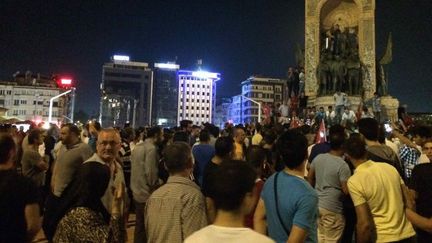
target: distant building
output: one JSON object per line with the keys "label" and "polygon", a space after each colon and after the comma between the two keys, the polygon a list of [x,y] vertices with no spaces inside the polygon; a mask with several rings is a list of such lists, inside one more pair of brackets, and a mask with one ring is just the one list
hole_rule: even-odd
{"label": "distant building", "polygon": [[[232,100],[232,105],[230,106],[229,117],[235,124],[242,123],[258,123],[259,111],[257,102],[261,104],[261,112],[264,105],[274,105],[278,103],[282,103],[284,98],[283,93],[285,82],[283,79],[264,77],[252,76],[241,83],[242,89],[241,95],[234,96]],[[261,113],[261,120],[265,118],[263,113]]]}
{"label": "distant building", "polygon": [[178,101],[178,122],[184,119],[191,120],[194,124],[199,125],[206,122],[213,123],[213,114],[216,102],[216,81],[220,80],[220,73],[215,73],[200,71],[192,71],[180,70],[178,73],[178,88],[179,92]]}
{"label": "distant building", "polygon": [[218,105],[216,105],[215,111],[213,117],[213,124],[217,126],[223,128],[226,122],[230,122],[229,119],[229,109],[232,103],[232,99],[230,98],[223,98],[221,103]]}
{"label": "distant building", "polygon": [[129,124],[134,127],[147,125],[151,123],[152,96],[153,90],[153,71],[148,67],[148,63],[130,61],[128,56],[113,56],[112,61],[103,65],[101,89],[100,114],[100,121],[103,127],[115,126],[122,127],[127,124]]}
{"label": "distant building", "polygon": [[158,125],[164,127],[172,127],[177,126],[178,120],[178,104],[179,88],[177,78],[177,71],[179,70],[180,66],[176,64],[168,63],[155,63],[153,71],[154,71],[153,90],[152,113],[152,124]]}
{"label": "distant building", "polygon": [[[65,89],[59,87],[55,79],[51,76],[46,76],[38,74],[33,74],[28,71],[24,74],[16,73],[11,81],[0,81],[0,108],[4,108],[4,118],[15,118],[19,120],[30,120],[36,123],[48,122],[50,99],[66,91]],[[59,124],[66,122],[70,122],[66,118],[70,117],[70,96],[64,95],[53,101],[52,118],[52,122]]]}

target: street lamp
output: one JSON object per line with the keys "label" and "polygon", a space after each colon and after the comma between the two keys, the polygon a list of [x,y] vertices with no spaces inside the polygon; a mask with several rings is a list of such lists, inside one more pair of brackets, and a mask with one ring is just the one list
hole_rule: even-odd
{"label": "street lamp", "polygon": [[[75,93],[75,89],[73,86],[71,89],[58,95],[53,97],[50,99],[49,110],[48,123],[52,123],[52,119],[53,105],[54,100],[71,92]],[[75,109],[74,108],[74,104],[72,104],[72,109]],[[74,111],[72,110],[72,115]],[[73,120],[73,115],[71,119]],[[74,99],[72,102],[74,103]],[[73,97],[75,96],[74,94]]]}
{"label": "street lamp", "polygon": [[247,97],[243,95],[240,96],[258,105],[258,123],[262,122],[261,121],[261,103],[257,101]]}

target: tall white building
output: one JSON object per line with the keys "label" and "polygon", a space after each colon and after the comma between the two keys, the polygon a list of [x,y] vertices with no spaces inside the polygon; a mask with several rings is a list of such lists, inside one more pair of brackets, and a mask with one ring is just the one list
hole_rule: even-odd
{"label": "tall white building", "polygon": [[284,99],[283,94],[285,80],[281,79],[265,77],[252,76],[241,83],[242,89],[241,95],[234,96],[232,100],[232,104],[229,112],[230,118],[235,124],[242,123],[254,123],[258,122],[259,112],[259,105],[256,103],[261,103],[261,120],[265,118],[262,110],[265,105],[274,105],[278,103],[282,103]]}
{"label": "tall white building", "polygon": [[193,121],[193,124],[200,125],[206,122],[213,123],[213,114],[216,102],[216,81],[220,80],[220,74],[216,73],[200,71],[194,71],[178,70],[178,88],[179,92],[178,99],[178,122],[185,119]]}
{"label": "tall white building", "polygon": [[[20,120],[30,120],[36,123],[48,122],[50,99],[64,92],[66,90],[59,88],[55,80],[50,77],[32,74],[28,72],[25,74],[14,75],[14,81],[0,81],[0,107],[7,109],[5,116],[11,118],[16,118]],[[69,96],[63,96],[53,101],[52,118],[52,122],[59,124],[70,121],[64,119],[68,116],[69,109],[68,108],[69,102]]]}

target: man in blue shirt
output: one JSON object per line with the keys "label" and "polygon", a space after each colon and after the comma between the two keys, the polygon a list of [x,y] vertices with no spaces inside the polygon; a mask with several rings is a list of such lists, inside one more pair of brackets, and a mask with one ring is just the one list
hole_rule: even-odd
{"label": "man in blue shirt", "polygon": [[285,169],[273,175],[266,181],[257,207],[255,212],[254,221],[255,230],[263,234],[267,233],[270,237],[278,242],[317,242],[317,232],[318,198],[317,194],[313,188],[303,179],[305,164],[307,157],[307,140],[304,135],[293,131],[286,131],[278,140],[276,147],[285,165]]}

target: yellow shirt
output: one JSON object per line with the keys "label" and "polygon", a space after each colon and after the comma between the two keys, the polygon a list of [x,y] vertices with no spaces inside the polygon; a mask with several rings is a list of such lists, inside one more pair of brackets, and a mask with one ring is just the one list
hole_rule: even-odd
{"label": "yellow shirt", "polygon": [[414,229],[411,224],[407,219],[405,213],[401,188],[401,184],[404,184],[397,171],[394,167],[388,164],[374,162],[369,160],[356,168],[353,176],[348,179],[348,186],[350,194],[355,206],[367,203],[370,209],[376,226],[377,234],[377,242],[390,242],[397,241],[411,237],[415,235]]}
{"label": "yellow shirt", "polygon": [[244,156],[243,145],[239,143],[235,142],[234,145],[235,148],[234,153],[234,158],[232,159],[239,160],[244,160]]}

